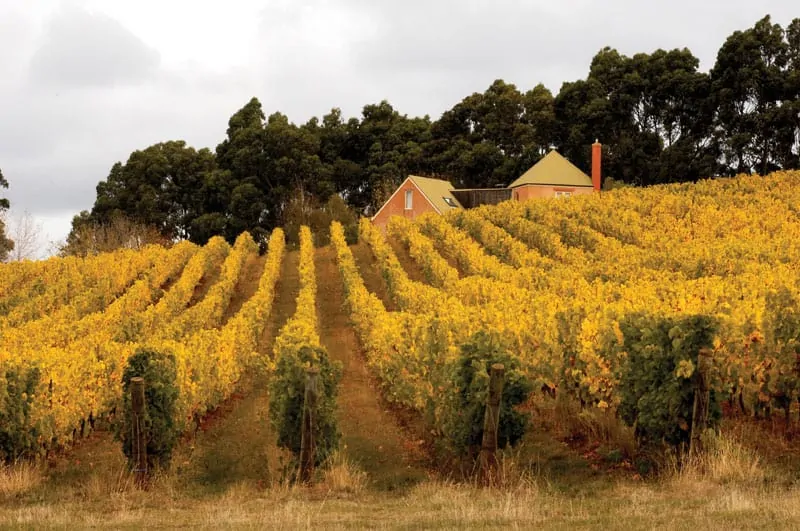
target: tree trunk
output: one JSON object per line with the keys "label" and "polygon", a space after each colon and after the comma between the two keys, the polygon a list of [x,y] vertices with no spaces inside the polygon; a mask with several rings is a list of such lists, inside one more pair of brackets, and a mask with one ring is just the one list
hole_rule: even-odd
{"label": "tree trunk", "polygon": [[504,381],[504,366],[500,364],[495,364],[491,366],[490,374],[489,391],[485,413],[481,452],[480,457],[480,469],[482,484],[491,485],[495,483],[498,465],[496,453],[498,446],[498,437],[500,406]]}
{"label": "tree trunk", "polygon": [[698,355],[698,363],[694,402],[690,443],[690,455],[696,455],[703,452],[703,442],[702,437],[707,428],[710,398],[710,391],[709,372],[712,353],[706,349],[701,349]]}
{"label": "tree trunk", "polygon": [[300,483],[307,483],[311,481],[316,455],[315,427],[316,429],[316,407],[318,392],[318,383],[319,369],[315,368],[310,368],[307,372],[302,420],[301,435],[300,468]]}
{"label": "tree trunk", "polygon": [[133,377],[130,382],[131,384],[131,393],[133,425],[132,442],[135,459],[135,466],[134,471],[136,484],[141,487],[145,487],[147,482],[147,442],[144,424],[144,420],[146,411],[145,400],[145,383],[143,377]]}

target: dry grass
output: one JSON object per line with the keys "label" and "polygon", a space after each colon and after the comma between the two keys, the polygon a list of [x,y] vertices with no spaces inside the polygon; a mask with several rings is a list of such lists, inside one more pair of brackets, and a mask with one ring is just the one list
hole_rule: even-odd
{"label": "dry grass", "polygon": [[[119,529],[151,527],[277,529],[599,529],[800,529],[800,489],[792,485],[793,468],[781,473],[772,454],[763,454],[733,430],[713,441],[706,456],[680,468],[675,466],[654,480],[635,480],[633,474],[618,475],[567,468],[545,473],[534,467],[523,449],[501,457],[498,486],[489,490],[465,483],[429,480],[395,491],[375,488],[373,481],[345,452],[334,457],[328,469],[319,471],[319,483],[308,488],[277,481],[256,482],[247,474],[240,473],[235,481],[218,483],[217,488],[197,489],[195,482],[216,478],[189,467],[155,478],[147,491],[136,489],[115,446],[104,455],[100,446],[73,466],[49,470],[23,464],[0,470],[0,528],[71,528],[108,527]],[[194,466],[216,462],[233,463],[233,454],[244,451],[225,439],[194,442],[215,450],[202,460],[196,452]],[[544,450],[545,438],[529,442],[535,451]],[[245,438],[233,428],[221,422],[222,432]],[[220,454],[219,447],[231,447],[232,456]],[[549,452],[543,459],[559,462],[559,456]],[[246,401],[239,404],[237,411],[249,411]],[[602,428],[602,418],[590,421]],[[575,453],[567,447],[563,455]]]}
{"label": "dry grass", "polygon": [[321,472],[321,483],[309,488],[283,484],[264,490],[245,484],[230,486],[222,496],[194,501],[171,487],[170,478],[163,478],[150,493],[128,492],[117,495],[114,504],[119,507],[110,515],[79,515],[69,504],[41,508],[19,517],[62,522],[78,517],[80,524],[94,525],[108,517],[113,527],[162,525],[165,518],[176,525],[198,527],[229,527],[291,529],[317,528],[330,529],[393,529],[486,529],[525,528],[588,529],[601,527],[611,529],[689,529],[699,527],[710,529],[783,529],[800,527],[800,490],[787,486],[786,478],[775,474],[756,452],[729,435],[715,439],[704,457],[649,482],[630,478],[608,479],[578,493],[566,493],[532,471],[521,454],[505,455],[501,460],[498,487],[490,489],[447,481],[425,481],[400,494],[383,492],[369,488],[368,477],[343,454],[336,455],[329,469]]}
{"label": "dry grass", "polygon": [[711,483],[721,485],[735,484],[741,486],[755,486],[762,485],[768,481],[774,482],[779,479],[774,471],[768,468],[756,452],[723,433],[708,440],[706,452],[699,456],[690,458],[680,467],[674,459],[665,472],[665,479],[676,485]]}
{"label": "dry grass", "polygon": [[322,473],[322,479],[320,484],[320,488],[325,489],[330,493],[336,495],[360,495],[364,493],[368,485],[368,475],[363,471],[342,452],[338,452],[331,457],[329,465]]}
{"label": "dry grass", "polygon": [[563,394],[554,400],[545,398],[539,400],[539,409],[546,413],[550,424],[551,430],[565,437],[576,438],[586,438],[590,440],[603,442],[621,449],[625,455],[632,456],[635,450],[635,442],[632,428],[625,426],[613,409],[581,408],[579,403],[574,399]]}
{"label": "dry grass", "polygon": [[40,484],[42,480],[42,475],[40,469],[36,466],[27,462],[21,462],[16,464],[4,466],[0,464],[0,500],[16,497],[25,494]]}
{"label": "dry grass", "polygon": [[280,487],[262,490],[248,484],[232,485],[222,494],[208,498],[188,498],[157,485],[150,491],[131,490],[94,499],[76,499],[60,502],[38,501],[27,504],[0,504],[0,526],[34,528],[61,527],[78,528],[97,527],[130,528],[152,527],[314,529],[505,529],[509,528],[586,529],[686,529],[701,526],[709,529],[796,528],[800,523],[800,491],[792,489],[786,491],[734,484],[726,486],[691,485],[686,477],[683,483],[666,482],[644,483],[620,482],[592,495],[568,496],[548,488],[529,484],[507,489],[482,489],[467,485],[436,481],[423,482],[401,495],[364,490],[343,497],[322,488]]}
{"label": "dry grass", "polygon": [[447,481],[425,481],[397,493],[372,488],[365,473],[345,454],[336,455],[328,469],[320,471],[320,482],[310,488],[277,482],[267,489],[250,480],[230,483],[218,491],[195,492],[184,489],[185,475],[177,471],[155,478],[147,491],[138,490],[120,463],[97,469],[68,484],[51,484],[39,469],[25,464],[3,469],[1,479],[0,527],[39,528],[71,528],[104,527],[137,529],[144,527],[315,529],[501,529],[512,528],[583,529],[681,529],[701,527],[706,529],[791,528],[800,527],[800,490],[778,481],[756,454],[732,438],[721,437],[705,459],[652,481],[638,481],[624,477],[595,483],[578,492],[567,492],[530,469],[522,455],[514,454],[500,459],[500,486],[490,489]]}

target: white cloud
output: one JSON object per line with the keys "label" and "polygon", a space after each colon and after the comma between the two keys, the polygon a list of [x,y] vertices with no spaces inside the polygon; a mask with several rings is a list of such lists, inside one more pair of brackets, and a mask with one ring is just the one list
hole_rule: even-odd
{"label": "white cloud", "polygon": [[756,3],[739,0],[644,2],[629,0],[592,1],[588,0],[469,0],[461,3],[441,0],[240,0],[233,2],[174,0],[38,0],[34,2],[0,0],[0,167],[12,186],[8,191],[14,210],[31,212],[45,221],[51,239],[65,238],[72,215],[93,205],[96,182],[104,179],[113,163],[155,142],[181,138],[197,147],[214,147],[224,136],[228,118],[254,95],[262,101],[266,113],[281,111],[300,123],[337,105],[348,116],[359,115],[363,105],[387,99],[402,113],[435,117],[474,91],[482,91],[498,77],[525,90],[542,81],[555,92],[562,82],[584,77],[594,54],[606,44],[628,54],[660,48],[689,47],[708,70],[725,38],[735,30],[747,28],[767,13],[784,26],[797,14],[792,1],[768,0]]}
{"label": "white cloud", "polygon": [[100,13],[92,13],[76,7],[63,7],[53,14],[45,29],[40,45],[34,54],[30,66],[31,85],[35,87],[50,88],[106,87],[122,84],[137,84],[147,81],[158,71],[160,54],[128,30],[120,22]]}

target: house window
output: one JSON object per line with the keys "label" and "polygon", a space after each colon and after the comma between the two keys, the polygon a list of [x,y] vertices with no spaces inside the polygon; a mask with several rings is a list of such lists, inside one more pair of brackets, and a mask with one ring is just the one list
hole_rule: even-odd
{"label": "house window", "polygon": [[406,190],[405,193],[405,209],[410,211],[413,207],[413,190]]}
{"label": "house window", "polygon": [[556,192],[555,190],[555,197],[568,197],[572,195],[572,192],[568,191],[561,191],[557,190]]}
{"label": "house window", "polygon": [[453,208],[457,208],[457,205],[454,200],[450,197],[443,197],[443,199],[447,205]]}

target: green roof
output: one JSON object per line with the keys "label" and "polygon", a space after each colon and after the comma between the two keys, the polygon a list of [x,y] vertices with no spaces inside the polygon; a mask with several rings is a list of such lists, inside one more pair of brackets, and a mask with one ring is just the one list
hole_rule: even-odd
{"label": "green roof", "polygon": [[451,192],[454,188],[450,182],[442,180],[410,175],[409,178],[419,189],[436,209],[441,214],[453,209],[462,209],[462,206]]}
{"label": "green roof", "polygon": [[591,178],[556,151],[552,150],[544,157],[510,185],[509,188],[512,188],[524,185],[545,185],[579,187],[583,186],[592,187],[592,182]]}

